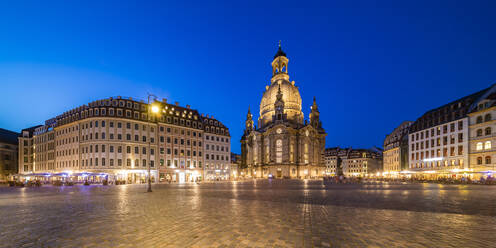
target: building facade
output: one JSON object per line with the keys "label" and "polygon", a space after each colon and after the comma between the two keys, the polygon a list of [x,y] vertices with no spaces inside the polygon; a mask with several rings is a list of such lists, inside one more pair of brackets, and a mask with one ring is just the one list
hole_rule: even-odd
{"label": "building facade", "polygon": [[39,125],[28,128],[22,130],[20,135],[18,139],[18,146],[19,150],[18,155],[18,172],[22,174],[31,173],[37,169],[34,168],[35,144],[33,138],[36,129],[43,126]]}
{"label": "building facade", "polygon": [[343,161],[342,170],[343,168],[343,174],[347,177],[364,177],[376,175],[382,172],[383,165],[382,164],[383,160],[382,156],[382,152],[376,149],[351,149],[348,154],[348,155]]}
{"label": "building facade", "polygon": [[325,149],[323,161],[324,161],[326,168],[326,173],[324,173],[328,176],[335,176],[342,175],[343,171],[343,160],[347,158],[349,153],[351,150],[351,148],[346,148],[335,147],[331,148],[327,148]]}
{"label": "building facade", "polygon": [[334,147],[325,149],[324,155],[324,159],[326,167],[326,175],[333,176],[343,175],[346,177],[362,177],[376,175],[377,172],[382,172],[382,152],[378,149],[358,149]]}
{"label": "building facade", "polygon": [[259,178],[313,178],[322,177],[325,172],[325,166],[321,156],[324,151],[326,134],[319,119],[319,113],[315,98],[311,110],[309,123],[304,118],[299,90],[294,81],[290,82],[287,67],[289,61],[279,45],[279,49],[272,62],[272,77],[269,85],[265,88],[260,105],[260,114],[258,120],[258,126],[254,126],[253,117],[249,109],[245,123],[245,130],[241,140],[242,160],[242,165],[248,177]]}
{"label": "building facade", "polygon": [[395,128],[391,134],[387,135],[384,141],[383,164],[383,171],[386,176],[398,176],[401,171],[407,170],[409,166],[408,161],[408,135],[409,129],[413,122],[409,121],[405,121],[396,128]]}
{"label": "building facade", "polygon": [[18,168],[18,145],[17,138],[20,134],[15,132],[0,128],[0,182],[9,180],[12,175],[17,174]]}
{"label": "building facade", "polygon": [[496,124],[496,93],[491,93],[485,98],[478,102],[477,106],[473,108],[469,114],[469,147],[470,151],[469,160],[470,161],[469,168],[473,170],[473,172],[482,174],[487,173],[492,173],[496,172],[495,161],[496,149],[495,145],[496,139]]}
{"label": "building facade", "polygon": [[204,172],[206,181],[213,181],[228,180],[230,179],[231,167],[230,137],[226,127],[221,123],[213,118],[213,116],[208,116],[208,115],[203,118],[203,122],[205,127],[205,154],[204,158],[205,164]]}
{"label": "building facade", "polygon": [[[469,149],[471,143],[470,138],[473,134],[472,129],[481,129],[483,125],[472,120],[475,116],[479,116],[479,114],[468,114],[476,109],[480,102],[484,100],[496,90],[496,85],[491,86],[491,87],[464,97],[435,109],[428,111],[413,123],[410,129],[409,138],[409,168],[416,177],[450,177],[474,172],[474,168],[472,168],[469,154],[473,151],[477,151],[477,147],[473,149]],[[478,142],[474,142],[476,146]]]}
{"label": "building facade", "polygon": [[[165,100],[152,102],[161,109],[158,113],[149,116],[151,105],[129,98],[116,97],[95,101],[74,109],[47,121],[43,125],[23,130],[19,139],[20,154],[19,173],[26,175],[70,178],[74,180],[90,180],[94,181],[109,180],[117,180],[129,183],[145,183],[148,175],[148,167],[150,167],[152,181],[187,182],[204,180],[204,135],[206,126],[198,111],[191,109],[189,105],[182,107],[178,103],[170,104]],[[220,124],[221,128],[214,130],[214,134],[229,136],[228,128]],[[224,140],[225,146],[230,147],[230,139]]]}

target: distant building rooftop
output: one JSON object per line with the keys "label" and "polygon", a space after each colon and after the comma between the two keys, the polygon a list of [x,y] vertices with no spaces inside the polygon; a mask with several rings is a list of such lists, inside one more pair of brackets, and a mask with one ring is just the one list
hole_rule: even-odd
{"label": "distant building rooftop", "polygon": [[0,129],[0,142],[2,143],[6,143],[16,145],[18,145],[18,135],[19,137],[20,133],[15,132],[1,128]]}

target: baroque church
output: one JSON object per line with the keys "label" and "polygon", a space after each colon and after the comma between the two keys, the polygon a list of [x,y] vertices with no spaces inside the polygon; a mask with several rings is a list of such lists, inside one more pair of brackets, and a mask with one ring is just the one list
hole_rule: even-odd
{"label": "baroque church", "polygon": [[266,86],[260,104],[260,112],[257,125],[254,125],[253,117],[249,109],[246,117],[244,134],[241,139],[242,163],[246,176],[256,178],[316,178],[324,176],[325,166],[322,157],[325,147],[325,140],[326,134],[322,126],[316,101],[314,97],[308,122],[304,117],[299,90],[294,81],[289,81],[288,66],[289,60],[279,44],[279,48],[272,62],[272,76],[270,84]]}

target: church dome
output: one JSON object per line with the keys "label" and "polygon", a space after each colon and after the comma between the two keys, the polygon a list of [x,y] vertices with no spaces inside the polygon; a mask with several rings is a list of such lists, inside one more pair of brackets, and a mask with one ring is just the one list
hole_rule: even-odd
{"label": "church dome", "polygon": [[303,119],[303,115],[301,111],[301,97],[298,88],[292,83],[284,79],[279,79],[271,83],[263,94],[262,99],[260,105],[260,124],[263,126],[272,121],[272,117],[275,113],[275,103],[277,99],[278,90],[280,86],[282,95],[282,99],[284,103],[284,112],[287,116],[287,119],[296,123],[302,123]]}

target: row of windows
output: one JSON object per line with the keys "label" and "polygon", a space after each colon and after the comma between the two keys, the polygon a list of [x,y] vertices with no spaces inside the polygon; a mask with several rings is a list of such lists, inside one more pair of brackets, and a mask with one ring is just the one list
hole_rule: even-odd
{"label": "row of windows", "polygon": [[[429,143],[429,140],[417,142],[411,144],[411,151],[420,150],[424,149],[428,149],[430,143],[430,147],[441,146],[441,138],[437,138],[435,139],[431,139]],[[455,138],[456,137],[453,133],[449,138],[449,144],[454,144],[456,143]],[[462,143],[464,141],[464,137],[463,133],[458,133],[458,143]],[[442,144],[444,145],[448,145],[448,136],[444,136]]]}
{"label": "row of windows", "polygon": [[229,139],[228,138],[220,137],[220,138],[218,137],[206,135],[206,137],[205,135],[206,140],[210,140],[214,141],[216,140],[217,142],[221,141],[219,142],[224,142],[228,143],[229,141]]}
{"label": "row of windows", "polygon": [[[82,161],[82,165],[83,167],[94,166],[106,166],[106,159],[104,158],[98,159],[100,158],[90,158],[88,159],[83,159]],[[140,160],[136,158],[133,162],[130,158],[126,160],[126,164],[129,168],[131,166],[135,167],[139,167],[140,165]],[[146,167],[147,165],[147,160],[143,158],[141,165],[142,167]],[[109,159],[109,166],[114,166],[114,159]],[[122,166],[122,159],[117,159],[117,166]],[[150,160],[150,167],[154,167],[155,166],[155,162],[154,160]]]}
{"label": "row of windows", "polygon": [[229,169],[229,166],[227,165],[221,164],[213,165],[215,164],[208,165],[210,164],[206,164],[205,167],[207,169],[225,169],[225,170]]}
{"label": "row of windows", "polygon": [[483,117],[484,116],[478,116],[476,119],[476,124],[479,124],[485,122],[491,121],[492,117],[491,119],[491,114],[487,114]]}
{"label": "row of windows", "polygon": [[483,132],[485,136],[486,135],[491,135],[492,131],[491,127],[488,127],[484,129],[484,133],[482,129],[477,129],[476,134],[477,137],[483,136]]}
{"label": "row of windows", "polygon": [[[411,159],[414,160],[421,160],[430,158],[441,157],[441,149],[436,149],[438,150],[433,150],[421,152],[412,153],[411,155]],[[450,148],[450,156],[463,155],[463,146],[459,145],[457,150],[458,150],[457,154],[454,154],[456,150],[454,146]],[[443,152],[442,156],[444,157],[448,156],[448,148],[443,148]]]}
{"label": "row of windows", "polygon": [[[421,139],[428,138],[429,138],[429,134],[432,137],[436,135],[441,135],[441,127],[439,126],[428,130],[427,130],[415,133],[410,136],[412,141],[418,140]],[[450,132],[455,132],[455,123],[450,123],[449,128]],[[448,133],[448,124],[442,126],[443,134],[444,134]],[[457,124],[458,128],[458,130],[463,130],[463,121],[459,121]]]}
{"label": "row of windows", "polygon": [[483,144],[482,142],[478,142],[476,145],[476,150],[479,151],[483,150],[487,150],[491,149],[492,145],[491,146],[491,141],[487,141]]}
{"label": "row of windows", "polygon": [[[197,155],[197,151],[193,151],[181,149],[182,150],[176,149],[174,149],[174,155],[187,156],[191,156],[191,153],[194,157],[195,156]],[[96,152],[99,152],[99,145],[95,145],[93,149],[93,145],[89,145],[91,146],[83,147],[83,154],[86,153],[93,153],[93,150]],[[126,146],[126,154],[130,154],[132,149],[131,146]],[[135,147],[134,148],[134,154],[139,154],[139,150],[140,150],[138,146],[137,146]],[[102,153],[106,152],[106,146],[104,145],[100,145]],[[142,146],[142,150],[141,154],[146,154],[147,152],[147,148]],[[112,146],[109,146],[109,151],[110,153],[114,153],[114,146],[110,145]],[[117,146],[117,153],[122,153],[122,146]],[[155,149],[151,148],[150,150],[150,154],[153,155],[155,154]],[[160,148],[160,154],[164,154],[165,153],[165,149],[164,148]],[[171,149],[167,147],[167,154],[170,155],[171,153]],[[202,156],[202,152],[198,150],[198,156]]]}
{"label": "row of windows", "polygon": [[67,127],[60,130],[56,131],[56,135],[59,135],[66,134],[74,132],[78,130],[78,126],[74,126],[70,127]]}
{"label": "row of windows", "polygon": [[56,156],[66,156],[78,154],[78,148],[73,148],[75,149],[67,149],[56,151]]}
{"label": "row of windows", "polygon": [[209,150],[210,150],[210,146],[211,148],[211,150],[222,151],[222,152],[224,151],[229,152],[229,150],[227,146],[226,147],[217,145],[211,145],[211,146],[208,144],[206,144],[206,148],[204,149]]}
{"label": "row of windows", "polygon": [[73,167],[78,166],[78,160],[69,160],[67,161],[59,161],[56,163],[56,167],[58,168],[62,168]]}
{"label": "row of windows", "polygon": [[[194,139],[192,142],[189,139],[182,139],[174,138],[174,144],[179,144],[183,145],[186,143],[187,147],[191,145],[191,143],[194,145],[192,146],[197,146],[201,147],[202,143],[201,141],[198,141],[198,144]],[[170,144],[172,140],[170,136],[166,138],[164,136],[160,136],[160,142],[164,143],[166,139],[168,144]],[[93,133],[88,134],[90,135],[83,135],[83,141],[89,140],[93,140]],[[134,141],[139,143],[140,139],[139,135],[134,135]],[[126,134],[126,140],[130,142],[132,137],[131,134]],[[147,142],[147,136],[142,135],[141,140],[143,142]],[[97,139],[96,140],[100,139],[99,133],[94,133],[94,139]],[[109,140],[114,140],[114,135],[112,132],[109,136]],[[117,134],[117,140],[122,140],[122,134]],[[105,133],[101,133],[101,139],[106,139],[106,137]],[[150,141],[151,143],[155,143],[155,138],[151,136]]]}
{"label": "row of windows", "polygon": [[[87,118],[95,116],[111,116],[124,117],[124,110],[125,112],[125,118],[133,118],[137,120],[145,121],[149,119],[147,113],[141,113],[137,111],[118,109],[116,111],[112,108],[108,108],[108,114],[105,108],[100,109],[92,109],[81,111],[81,118],[79,117],[79,112],[71,115],[57,120],[58,124],[64,125],[64,124],[84,118]],[[192,113],[186,115],[186,111],[182,114],[178,111],[173,112],[174,108],[170,109],[172,110],[166,111],[164,109],[163,113],[167,113],[178,117],[174,117],[161,115],[158,118],[161,122],[166,122],[172,124],[196,128],[202,129],[202,123],[196,121],[198,118],[196,115],[192,116]],[[155,116],[151,116],[151,121],[155,122],[157,119]],[[195,121],[191,120],[185,120],[186,116],[188,119],[194,119]],[[222,133],[224,131],[222,128]]]}
{"label": "row of windows", "polygon": [[420,163],[411,164],[410,167],[411,168],[432,168],[444,166],[446,167],[449,166],[463,166],[464,162],[464,160],[462,159],[456,160],[452,159],[454,160],[450,160],[450,163],[448,160],[440,161],[426,162],[425,164],[424,162]]}
{"label": "row of windows", "polygon": [[218,155],[210,154],[212,155],[206,154],[206,159],[216,160],[225,161],[223,160],[228,161],[229,161],[229,156]]}
{"label": "row of windows", "polygon": [[[484,158],[485,164],[491,164],[491,158],[490,156],[487,156]],[[477,157],[477,163],[478,165],[482,165],[483,163],[483,158],[481,157]]]}
{"label": "row of windows", "polygon": [[74,136],[74,137],[65,138],[57,140],[56,142],[57,146],[62,145],[69,144],[73,143],[78,142],[78,136]]}
{"label": "row of windows", "polygon": [[[93,137],[93,133],[82,135],[82,141],[93,140],[93,138],[96,140],[101,139],[105,140],[106,138],[106,133],[104,132],[101,133],[101,135],[100,137],[98,132],[96,132]],[[134,141],[138,142],[141,140],[140,139],[139,135],[134,135]],[[147,136],[143,135],[141,139],[142,142],[147,142]],[[126,134],[126,140],[129,141],[131,140],[131,134]],[[109,138],[111,140],[115,139],[114,138],[114,134],[112,133],[110,133]],[[117,138],[118,140],[122,140],[122,135],[118,133]],[[155,143],[155,141],[154,137],[151,137],[150,140],[151,143]]]}

